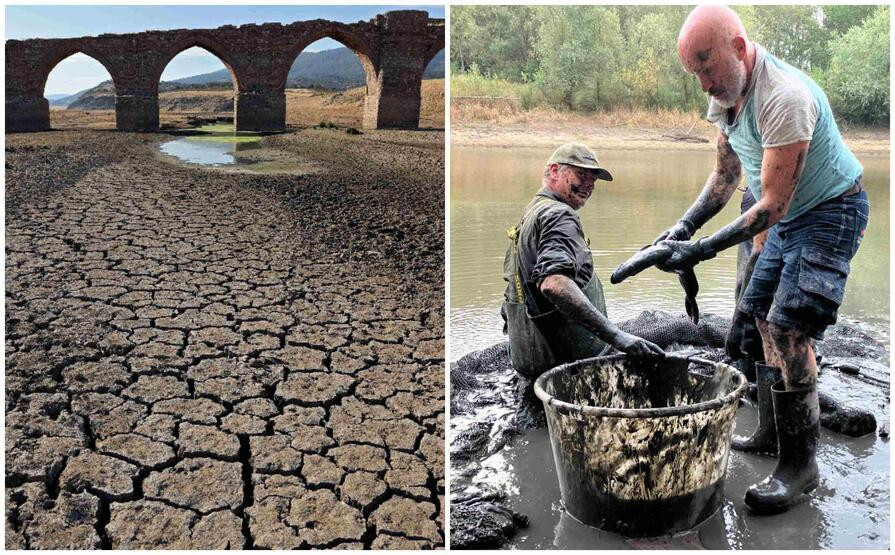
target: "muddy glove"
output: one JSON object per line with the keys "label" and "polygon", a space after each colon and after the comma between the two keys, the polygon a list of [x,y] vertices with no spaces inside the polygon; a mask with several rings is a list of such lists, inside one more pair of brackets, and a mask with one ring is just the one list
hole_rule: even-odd
{"label": "muddy glove", "polygon": [[609,340],[613,347],[627,354],[634,356],[664,356],[665,352],[657,345],[644,339],[622,331],[620,331]]}
{"label": "muddy glove", "polygon": [[725,351],[732,359],[736,360],[746,358],[750,358],[754,360],[764,360],[763,344],[761,336],[755,324],[754,317],[746,314],[736,309],[725,342]]}
{"label": "muddy glove", "polygon": [[717,254],[707,246],[705,237],[697,241],[676,241],[666,240],[661,242],[658,246],[666,246],[671,248],[672,252],[671,256],[663,262],[656,265],[659,269],[669,272],[676,272],[686,270],[691,268],[700,262],[714,257]]}
{"label": "muddy glove", "polygon": [[685,219],[682,219],[658,236],[652,243],[653,246],[664,240],[669,240],[682,241],[689,240],[696,229],[695,225]]}
{"label": "muddy glove", "polygon": [[732,322],[725,341],[725,351],[732,359],[736,360],[746,358],[746,353],[743,349],[742,343],[746,333],[746,329],[749,317],[740,311],[736,310],[733,317]]}

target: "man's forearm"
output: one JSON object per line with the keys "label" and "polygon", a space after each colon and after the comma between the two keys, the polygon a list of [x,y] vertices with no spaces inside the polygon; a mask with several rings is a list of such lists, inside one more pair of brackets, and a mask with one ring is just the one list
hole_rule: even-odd
{"label": "man's forearm", "polygon": [[681,218],[694,226],[693,232],[700,228],[723,208],[732,196],[740,177],[741,165],[739,160],[726,138],[722,134],[718,140],[716,165],[698,198]]}
{"label": "man's forearm", "polygon": [[785,213],[780,210],[774,210],[768,206],[768,202],[760,201],[734,221],[706,239],[705,243],[712,251],[717,252],[738,244],[763,232],[779,221]]}
{"label": "man's forearm", "polygon": [[545,278],[541,285],[540,290],[551,303],[561,312],[573,321],[581,325],[608,343],[612,343],[620,331],[611,321],[598,311],[573,280],[562,274],[554,274]]}

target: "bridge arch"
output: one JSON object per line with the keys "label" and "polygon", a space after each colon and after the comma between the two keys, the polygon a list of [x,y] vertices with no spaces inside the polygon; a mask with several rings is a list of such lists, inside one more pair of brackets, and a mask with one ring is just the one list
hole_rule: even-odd
{"label": "bridge arch", "polygon": [[93,59],[101,64],[109,74],[117,91],[121,81],[114,65],[104,56],[102,52],[81,41],[73,41],[61,45],[48,51],[38,64],[36,81],[38,88],[33,92],[40,96],[43,96],[50,73],[59,63],[75,54],[81,53]]}
{"label": "bridge arch", "polygon": [[236,86],[236,129],[259,131],[282,131],[285,127],[285,87],[292,61],[311,43],[327,37],[340,42],[354,52],[363,66],[367,84],[364,105],[364,127],[418,127],[420,66],[425,55],[434,56],[438,50],[429,51],[433,42],[443,43],[444,20],[428,18],[426,12],[418,10],[398,10],[384,13],[368,21],[349,24],[324,20],[302,21],[286,25],[274,23],[223,26],[216,29],[185,29],[62,39],[6,40],[6,131],[37,131],[49,128],[49,107],[42,94],[49,72],[59,61],[78,51],[99,61],[108,72],[116,89],[116,124],[119,129],[131,131],[150,131],[158,129],[158,84],[165,67],[175,55],[191,47],[200,47],[217,56],[228,69]]}
{"label": "bridge arch", "polygon": [[373,48],[362,35],[352,30],[348,25],[337,23],[331,23],[325,27],[303,35],[295,44],[284,53],[285,67],[280,69],[280,90],[285,89],[289,71],[299,54],[313,43],[325,38],[330,38],[342,44],[354,53],[361,63],[364,69],[369,94],[371,86],[375,86],[377,75],[376,56]]}
{"label": "bridge arch", "polygon": [[424,56],[424,65],[423,63],[424,72],[429,65],[438,53],[444,50],[444,43],[435,43],[429,48]]}
{"label": "bridge arch", "polygon": [[175,57],[186,50],[195,47],[203,48],[221,61],[230,74],[235,90],[240,90],[240,86],[245,80],[240,78],[240,74],[233,62],[233,57],[223,45],[209,35],[196,33],[188,35],[178,40],[163,52],[158,61],[151,84],[153,88],[151,92],[157,94],[161,77],[165,69]]}

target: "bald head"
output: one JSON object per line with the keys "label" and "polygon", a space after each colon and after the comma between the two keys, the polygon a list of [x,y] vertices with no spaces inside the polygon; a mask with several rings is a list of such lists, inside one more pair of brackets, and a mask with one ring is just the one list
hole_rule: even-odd
{"label": "bald head", "polygon": [[700,5],[691,12],[682,26],[678,39],[678,53],[682,64],[687,71],[695,75],[699,80],[703,90],[710,93],[718,102],[727,107],[732,107],[736,100],[741,96],[754,61],[754,47],[749,41],[739,16],[731,9],[724,6]]}
{"label": "bald head", "polygon": [[682,62],[686,67],[689,56],[705,58],[707,49],[730,47],[736,37],[741,37],[744,41],[748,41],[745,29],[738,15],[732,10],[726,6],[700,5],[691,12],[682,27],[678,39],[678,51]]}

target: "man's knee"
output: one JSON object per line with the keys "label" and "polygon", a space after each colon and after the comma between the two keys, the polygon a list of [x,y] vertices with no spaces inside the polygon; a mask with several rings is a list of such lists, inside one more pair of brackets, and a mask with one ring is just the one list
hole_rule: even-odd
{"label": "man's knee", "polygon": [[799,330],[785,327],[766,321],[764,323],[767,334],[777,346],[792,345],[798,344],[803,342],[809,344],[809,337],[803,332]]}

